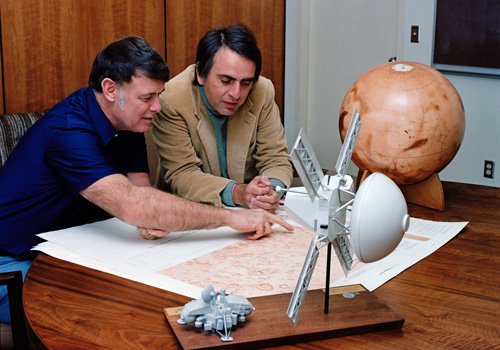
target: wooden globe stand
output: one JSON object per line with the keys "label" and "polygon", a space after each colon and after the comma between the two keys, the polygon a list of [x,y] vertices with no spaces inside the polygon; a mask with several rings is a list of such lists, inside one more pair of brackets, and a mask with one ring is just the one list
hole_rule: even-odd
{"label": "wooden globe stand", "polygon": [[[418,183],[406,185],[398,185],[402,192],[407,202],[433,209],[441,211],[445,211],[444,198],[444,194],[442,184],[437,173],[433,173],[430,177]],[[357,189],[361,184],[371,173],[369,170],[360,170],[358,174],[357,183]]]}

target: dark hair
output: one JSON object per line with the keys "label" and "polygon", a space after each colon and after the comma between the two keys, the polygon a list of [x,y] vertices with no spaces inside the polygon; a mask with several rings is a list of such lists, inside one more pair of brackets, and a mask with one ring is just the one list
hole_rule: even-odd
{"label": "dark hair", "polygon": [[127,36],[110,44],[101,50],[97,55],[93,63],[88,83],[89,87],[98,92],[102,92],[101,82],[108,77],[118,84],[129,83],[136,74],[138,69],[150,79],[167,82],[169,76],[169,72],[167,64],[157,51],[143,38],[136,36]]}
{"label": "dark hair", "polygon": [[[256,82],[260,74],[262,63],[262,56],[255,37],[251,30],[246,26],[242,24],[236,24],[229,27],[212,29],[205,34],[198,43],[196,58],[198,73],[202,78],[206,78],[213,64],[213,60],[215,55],[221,47],[227,47],[238,54],[254,62],[256,66],[254,78]],[[194,82],[198,84],[196,77]]]}

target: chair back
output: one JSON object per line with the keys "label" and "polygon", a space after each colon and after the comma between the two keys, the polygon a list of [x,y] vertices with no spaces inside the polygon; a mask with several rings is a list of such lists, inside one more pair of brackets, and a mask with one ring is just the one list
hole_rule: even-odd
{"label": "chair back", "polygon": [[0,168],[1,168],[14,148],[17,144],[19,140],[30,127],[39,119],[43,116],[43,113],[35,112],[30,112],[28,113],[6,114],[0,116]]}

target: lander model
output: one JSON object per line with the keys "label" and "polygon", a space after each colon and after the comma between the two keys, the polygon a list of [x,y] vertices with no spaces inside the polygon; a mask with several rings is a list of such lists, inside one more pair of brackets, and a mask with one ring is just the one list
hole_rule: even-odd
{"label": "lander model", "polygon": [[202,292],[201,299],[193,300],[184,305],[180,313],[180,317],[176,322],[182,325],[193,324],[197,328],[203,328],[204,331],[218,334],[224,342],[232,341],[231,330],[239,323],[244,323],[247,316],[255,310],[254,306],[244,297],[236,295],[227,295],[224,289],[216,292],[210,283],[203,288]]}
{"label": "lander model", "polygon": [[306,192],[289,188],[284,205],[311,226],[316,233],[316,237],[311,241],[302,270],[288,307],[287,314],[293,323],[297,321],[318,256],[321,248],[328,246],[327,270],[325,296],[325,313],[328,313],[329,280],[332,245],[346,276],[352,268],[355,254],[360,261],[368,263],[381,259],[393,251],[401,240],[409,225],[406,202],[399,188],[390,178],[380,173],[373,173],[365,179],[355,194],[353,178],[346,174],[361,126],[360,114],[355,109],[348,129],[347,134],[335,167],[337,174],[333,176],[325,175],[303,130],[299,134],[291,153],[293,163],[304,185]]}

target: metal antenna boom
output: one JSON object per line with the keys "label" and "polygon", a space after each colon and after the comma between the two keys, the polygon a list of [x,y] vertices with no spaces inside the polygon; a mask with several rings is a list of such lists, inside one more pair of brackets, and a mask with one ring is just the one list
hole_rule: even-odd
{"label": "metal antenna boom", "polygon": [[[328,178],[328,184],[322,184],[324,174],[303,130],[301,129],[291,154],[292,160],[312,202],[319,200],[319,211],[323,210],[327,203],[327,229],[315,229],[317,236],[311,243],[299,278],[288,307],[287,314],[294,324],[296,323],[319,255],[319,251],[323,246],[328,245],[333,247],[343,269],[346,275],[353,265],[353,256],[352,249],[348,236],[348,229],[345,225],[348,207],[354,198],[354,194],[351,190],[352,184],[352,177],[345,175],[354,149],[361,124],[358,111],[354,110],[347,134],[336,164],[337,175]],[[329,285],[325,285],[325,293],[328,293]],[[329,310],[326,304],[324,310]],[[329,301],[325,297],[325,304]],[[328,277],[325,283],[329,284]]]}

